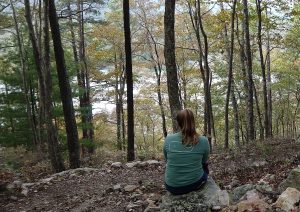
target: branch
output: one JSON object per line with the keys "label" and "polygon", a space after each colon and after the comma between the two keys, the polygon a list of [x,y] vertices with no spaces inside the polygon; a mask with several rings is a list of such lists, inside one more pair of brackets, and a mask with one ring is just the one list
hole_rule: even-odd
{"label": "branch", "polygon": [[2,9],[1,7],[0,12],[4,11],[6,8],[10,6],[10,4],[6,4],[8,5],[2,6]]}
{"label": "branch", "polygon": [[6,46],[0,46],[0,49],[3,49],[17,47],[14,45],[10,45]]}
{"label": "branch", "polygon": [[88,6],[88,7],[82,10],[77,11],[79,10],[77,10],[75,13],[71,13],[71,14],[68,12],[67,11],[68,15],[63,15],[63,13],[64,13],[68,10],[66,9],[60,11],[60,15],[58,15],[58,19],[68,18],[74,16],[78,15],[80,13],[88,10],[92,8],[93,8],[92,5],[94,2],[91,2]]}

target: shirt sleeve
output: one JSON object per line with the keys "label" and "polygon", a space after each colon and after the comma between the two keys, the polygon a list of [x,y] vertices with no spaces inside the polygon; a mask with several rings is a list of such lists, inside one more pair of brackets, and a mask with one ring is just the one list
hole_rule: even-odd
{"label": "shirt sleeve", "polygon": [[205,149],[204,154],[202,159],[202,163],[206,163],[207,162],[210,151],[209,143],[207,138],[206,137],[202,137],[205,139],[203,139],[205,143]]}

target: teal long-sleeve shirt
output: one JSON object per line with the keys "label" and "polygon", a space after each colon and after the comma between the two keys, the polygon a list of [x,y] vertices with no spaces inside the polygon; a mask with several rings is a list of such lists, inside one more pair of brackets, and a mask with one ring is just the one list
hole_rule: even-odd
{"label": "teal long-sleeve shirt", "polygon": [[207,161],[210,150],[208,141],[206,137],[200,136],[197,145],[182,145],[182,136],[181,132],[169,135],[166,137],[163,149],[165,159],[167,163],[165,173],[165,183],[170,186],[175,187],[179,187],[188,185],[194,183],[200,179],[204,173],[202,163],[205,163]]}

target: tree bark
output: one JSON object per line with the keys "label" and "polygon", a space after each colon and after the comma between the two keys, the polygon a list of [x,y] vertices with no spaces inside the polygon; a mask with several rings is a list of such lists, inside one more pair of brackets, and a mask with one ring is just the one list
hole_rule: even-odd
{"label": "tree bark", "polygon": [[40,147],[40,149],[43,149],[44,142],[45,136],[45,107],[44,102],[45,104],[45,89],[43,72],[42,67],[43,69],[42,63],[42,59],[38,48],[37,41],[34,30],[32,22],[30,4],[29,0],[25,0],[24,2],[25,6],[25,15],[26,21],[28,26],[29,38],[31,42],[34,59],[35,64],[38,77],[39,91],[39,112],[38,127],[39,125],[38,132],[38,136],[41,140]]}
{"label": "tree bark", "polygon": [[64,55],[64,51],[62,47],[61,38],[58,20],[56,12],[56,9],[54,0],[49,0],[49,18],[52,36],[55,56],[60,92],[63,108],[68,145],[70,168],[78,168],[80,165],[80,159],[79,150],[78,135],[73,104],[71,90],[65,63]]}
{"label": "tree bark", "polygon": [[262,17],[261,0],[256,0],[256,4],[258,19],[258,30],[257,39],[260,57],[260,62],[262,74],[263,82],[263,91],[264,111],[264,125],[266,139],[270,137],[269,115],[269,113],[268,109],[269,109],[267,97],[267,91],[266,72],[265,63],[264,58],[262,44]]}
{"label": "tree bark", "polygon": [[[272,122],[272,98],[271,83],[272,85],[271,78],[271,61],[270,56],[271,52],[270,47],[270,37],[269,30],[269,26],[267,23],[267,53],[266,57],[267,71],[267,96],[268,106],[269,130],[269,137],[273,137]],[[266,17],[268,17],[268,9],[266,6]]]}
{"label": "tree bark", "polygon": [[129,0],[123,0],[123,7],[124,29],[125,43],[126,65],[126,71],[127,93],[127,101],[128,121],[127,119],[128,125],[128,132],[127,130],[128,136],[127,157],[128,162],[129,161],[133,161],[135,159],[134,142],[134,109],[133,90],[133,86],[132,65],[132,61],[131,42],[130,21],[130,15]]}
{"label": "tree bark", "polygon": [[250,42],[249,21],[248,2],[247,0],[243,0],[244,23],[245,43],[245,53],[247,64],[247,77],[248,85],[247,114],[247,121],[248,129],[247,131],[248,135],[247,137],[248,141],[253,141],[255,138],[254,120],[253,99],[253,83],[252,70],[252,66],[251,47]]}
{"label": "tree bark", "polygon": [[174,30],[175,18],[175,0],[165,0],[165,12],[164,16],[165,46],[164,51],[165,61],[167,76],[167,83],[169,99],[169,103],[171,112],[173,132],[178,131],[178,127],[176,119],[176,115],[178,111],[180,111],[182,107],[180,101],[179,94],[178,79],[176,62],[175,53],[175,34]]}
{"label": "tree bark", "polygon": [[36,127],[37,127],[34,121],[33,116],[31,109],[31,103],[30,96],[28,88],[27,80],[27,76],[26,69],[27,69],[25,60],[24,49],[21,40],[21,35],[19,31],[18,22],[16,15],[15,9],[13,4],[12,0],[10,0],[10,4],[12,9],[14,22],[17,38],[18,47],[20,56],[21,70],[22,79],[23,87],[24,94],[26,103],[27,117],[32,131],[33,136],[33,140],[35,148],[39,149],[38,145],[40,142],[37,136]]}
{"label": "tree bark", "polygon": [[[234,0],[232,8],[231,23],[231,34],[230,38],[231,42],[230,43],[230,47],[226,49],[228,49],[229,63],[228,61],[229,68],[228,73],[228,77],[227,92],[226,96],[225,113],[225,141],[224,145],[225,149],[228,149],[229,147],[229,120],[228,113],[229,107],[230,93],[232,88],[233,68],[233,63],[234,43],[234,30],[235,14],[236,4],[237,0]],[[226,23],[225,26],[225,36],[227,39],[227,32]],[[225,42],[228,43],[228,42],[229,41]]]}
{"label": "tree bark", "polygon": [[50,56],[50,49],[49,26],[49,21],[48,17],[49,7],[48,0],[44,0],[44,27],[43,31],[44,37],[44,57],[43,55],[44,63],[44,81],[43,81],[45,88],[45,119],[46,123],[47,135],[48,146],[50,154],[50,158],[56,172],[60,172],[66,169],[65,168],[61,154],[59,148],[57,133],[57,130],[53,122],[52,118],[52,79],[51,75]]}

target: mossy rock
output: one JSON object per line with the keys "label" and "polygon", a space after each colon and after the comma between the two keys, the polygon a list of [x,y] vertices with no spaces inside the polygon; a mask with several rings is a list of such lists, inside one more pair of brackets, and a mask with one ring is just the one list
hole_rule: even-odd
{"label": "mossy rock", "polygon": [[[200,190],[192,192],[182,195],[173,195],[168,192],[166,195],[162,197],[162,202],[160,206],[161,211],[165,212],[169,212],[169,211],[173,212],[186,211],[186,212],[191,211],[202,212],[211,211],[212,206],[221,205],[225,203],[220,201],[220,195],[223,195],[224,193],[218,186],[210,176],[205,184]],[[229,204],[229,198],[227,204]]]}

